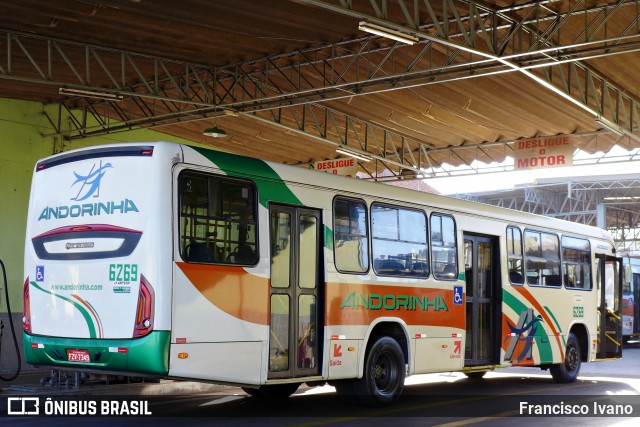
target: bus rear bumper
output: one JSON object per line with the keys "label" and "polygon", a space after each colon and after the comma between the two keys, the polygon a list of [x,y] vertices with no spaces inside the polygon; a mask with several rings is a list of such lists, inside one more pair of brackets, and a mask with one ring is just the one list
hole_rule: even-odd
{"label": "bus rear bumper", "polygon": [[33,365],[80,370],[99,371],[151,375],[166,376],[168,372],[168,359],[170,343],[170,331],[155,331],[144,337],[133,339],[90,339],[53,337],[33,335],[23,332],[23,345],[26,362]]}

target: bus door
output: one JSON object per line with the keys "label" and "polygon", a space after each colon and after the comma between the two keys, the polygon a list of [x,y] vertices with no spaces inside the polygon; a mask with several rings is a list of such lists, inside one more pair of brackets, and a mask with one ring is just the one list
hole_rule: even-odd
{"label": "bus door", "polygon": [[319,358],[321,351],[319,334],[321,330],[320,299],[321,270],[323,250],[321,212],[313,209],[270,204],[270,327],[269,350],[269,379],[318,376],[321,364]]}
{"label": "bus door", "polygon": [[621,357],[622,347],[622,318],[621,307],[623,274],[622,263],[622,258],[615,257],[602,254],[596,254],[598,265],[597,264],[598,296],[598,308],[599,318],[597,359]]}
{"label": "bus door", "polygon": [[465,274],[466,286],[466,327],[465,366],[473,366],[493,364],[496,358],[499,346],[497,331],[499,326],[498,317],[498,310],[501,305],[501,289],[500,276],[498,272],[498,239],[489,237],[473,235],[464,233]]}

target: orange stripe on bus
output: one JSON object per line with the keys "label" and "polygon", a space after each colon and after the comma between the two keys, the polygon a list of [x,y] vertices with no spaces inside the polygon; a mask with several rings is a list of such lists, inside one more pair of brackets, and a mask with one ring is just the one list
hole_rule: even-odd
{"label": "orange stripe on bus", "polygon": [[84,305],[87,310],[91,313],[95,320],[96,325],[98,330],[98,338],[102,338],[103,334],[102,327],[100,319],[97,314],[89,304],[77,294],[72,294],[72,297],[76,298],[80,303]]}
{"label": "orange stripe on bus", "polygon": [[[502,325],[502,335],[503,339],[501,345],[502,350],[506,352],[511,342],[512,334],[510,327],[508,322],[512,320],[505,314],[503,312],[501,321]],[[536,362],[533,358],[524,358],[518,362],[517,357],[513,357],[512,361],[511,359],[512,366],[535,366]],[[513,355],[517,355],[522,354],[527,344],[526,340],[521,340],[519,336],[515,338],[517,339],[516,344],[512,353]],[[515,323],[511,324],[515,326]]]}
{"label": "orange stripe on bus", "polygon": [[[513,288],[517,290],[521,295],[527,299],[532,306],[536,308],[536,309],[542,316],[547,325],[551,330],[556,340],[559,349],[562,351],[563,347],[560,338],[560,331],[556,330],[555,324],[546,311],[529,291],[523,286],[514,286]],[[565,331],[565,333],[569,333]],[[564,362],[564,356],[563,359]]]}
{"label": "orange stripe on bus", "polygon": [[453,303],[453,290],[419,287],[340,283],[326,283],[326,300],[327,308],[325,320],[327,326],[338,325],[368,325],[377,318],[384,317],[399,317],[408,325],[418,325],[439,326],[465,329],[465,310],[464,299],[460,305]]}
{"label": "orange stripe on bus", "polygon": [[176,262],[178,266],[190,281],[207,300],[226,313],[239,319],[258,324],[265,325],[269,323],[268,309],[269,305],[269,284],[268,279],[258,277],[246,272],[242,267],[183,263],[185,262]]}

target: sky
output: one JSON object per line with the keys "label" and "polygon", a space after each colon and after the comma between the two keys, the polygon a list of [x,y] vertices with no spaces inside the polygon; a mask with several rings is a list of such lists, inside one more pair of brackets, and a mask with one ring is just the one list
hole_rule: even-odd
{"label": "sky", "polygon": [[[424,181],[442,193],[447,195],[511,189],[517,185],[530,184],[535,184],[538,179],[565,177],[596,177],[605,175],[628,174],[640,174],[640,155],[636,161],[613,162],[616,157],[630,155],[628,151],[614,146],[603,158],[603,153],[597,153],[591,156],[584,153],[577,153],[574,157],[574,165],[580,161],[594,161],[601,157],[601,164],[592,164],[580,166],[567,167],[505,172],[484,173],[454,177],[440,178],[431,178]],[[513,159],[509,158],[504,164],[513,165]]]}

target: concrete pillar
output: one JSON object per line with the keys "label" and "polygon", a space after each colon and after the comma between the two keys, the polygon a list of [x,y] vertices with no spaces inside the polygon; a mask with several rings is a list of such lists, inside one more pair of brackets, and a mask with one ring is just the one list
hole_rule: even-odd
{"label": "concrete pillar", "polygon": [[597,204],[596,213],[596,223],[597,227],[604,229],[606,229],[606,205],[603,203],[599,203]]}

